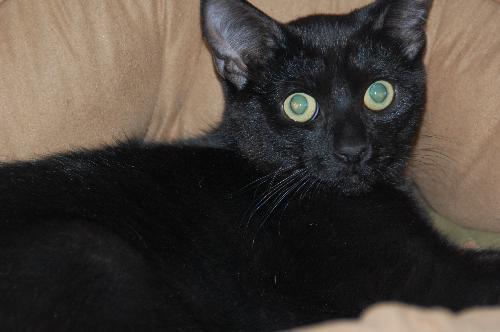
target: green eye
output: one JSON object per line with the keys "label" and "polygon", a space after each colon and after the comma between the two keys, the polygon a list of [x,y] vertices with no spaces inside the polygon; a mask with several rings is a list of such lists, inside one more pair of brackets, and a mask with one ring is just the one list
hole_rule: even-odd
{"label": "green eye", "polygon": [[294,93],[286,98],[283,104],[283,109],[286,115],[293,121],[298,122],[304,123],[314,119],[317,114],[318,110],[318,105],[315,99],[311,96],[307,94],[303,93]]}
{"label": "green eye", "polygon": [[385,81],[381,80],[373,83],[370,86],[367,90],[364,97],[364,103],[367,108],[373,111],[380,111],[386,109],[390,105],[394,98],[394,89],[390,82]]}

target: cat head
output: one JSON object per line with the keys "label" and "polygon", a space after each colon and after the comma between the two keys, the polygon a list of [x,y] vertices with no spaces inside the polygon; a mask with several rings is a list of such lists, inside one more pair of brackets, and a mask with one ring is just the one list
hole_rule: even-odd
{"label": "cat head", "polygon": [[425,23],[432,0],[380,0],[347,15],[321,15],[305,17],[286,24],[280,24],[244,0],[202,0],[202,24],[204,37],[212,53],[215,67],[222,81],[226,99],[226,108],[219,132],[247,158],[264,170],[297,170],[344,194],[355,194],[369,190],[374,183],[391,181],[400,176],[407,162],[421,121],[425,100],[425,73],[422,59],[425,46]]}

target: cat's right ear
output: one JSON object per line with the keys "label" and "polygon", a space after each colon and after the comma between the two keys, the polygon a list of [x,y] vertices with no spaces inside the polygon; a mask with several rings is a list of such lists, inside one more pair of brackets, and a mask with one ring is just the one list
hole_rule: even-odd
{"label": "cat's right ear", "polygon": [[203,35],[211,50],[215,66],[220,76],[230,82],[239,89],[243,88],[251,77],[254,71],[265,65],[276,49],[282,45],[284,37],[280,24],[275,21],[244,0],[201,0],[201,12]]}
{"label": "cat's right ear", "polygon": [[413,60],[419,55],[421,55],[426,43],[425,30],[426,23],[433,0],[377,0],[374,8],[382,11],[376,15],[375,26],[382,30],[391,38],[397,41],[400,46],[403,53],[408,59]]}

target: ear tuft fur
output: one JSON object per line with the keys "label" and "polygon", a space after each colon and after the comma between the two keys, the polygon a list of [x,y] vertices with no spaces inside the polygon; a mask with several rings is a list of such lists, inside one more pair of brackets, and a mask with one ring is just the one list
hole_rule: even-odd
{"label": "ear tuft fur", "polygon": [[385,7],[380,21],[383,29],[390,37],[399,41],[405,56],[411,60],[415,59],[423,51],[426,42],[425,31],[425,27],[429,12],[432,5],[432,0],[378,0],[379,5]]}
{"label": "ear tuft fur", "polygon": [[245,1],[241,0],[202,0],[201,12],[203,33],[206,40],[211,49],[215,66],[221,77],[235,85],[238,89],[242,89],[250,78],[251,71],[260,65],[264,64],[278,46],[283,38],[281,27],[278,23]]}

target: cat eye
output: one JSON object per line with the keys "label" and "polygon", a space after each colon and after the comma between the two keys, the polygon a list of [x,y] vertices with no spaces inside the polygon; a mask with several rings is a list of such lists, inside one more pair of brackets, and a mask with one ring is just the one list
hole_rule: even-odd
{"label": "cat eye", "polygon": [[283,109],[286,115],[292,120],[296,122],[304,123],[313,120],[316,116],[318,112],[319,108],[318,104],[315,98],[307,94],[303,93],[294,93],[286,98],[283,104]]}
{"label": "cat eye", "polygon": [[372,111],[381,111],[387,108],[392,102],[394,98],[394,89],[391,83],[383,80],[380,80],[375,82],[370,85],[365,93],[364,98],[364,103],[366,107]]}

